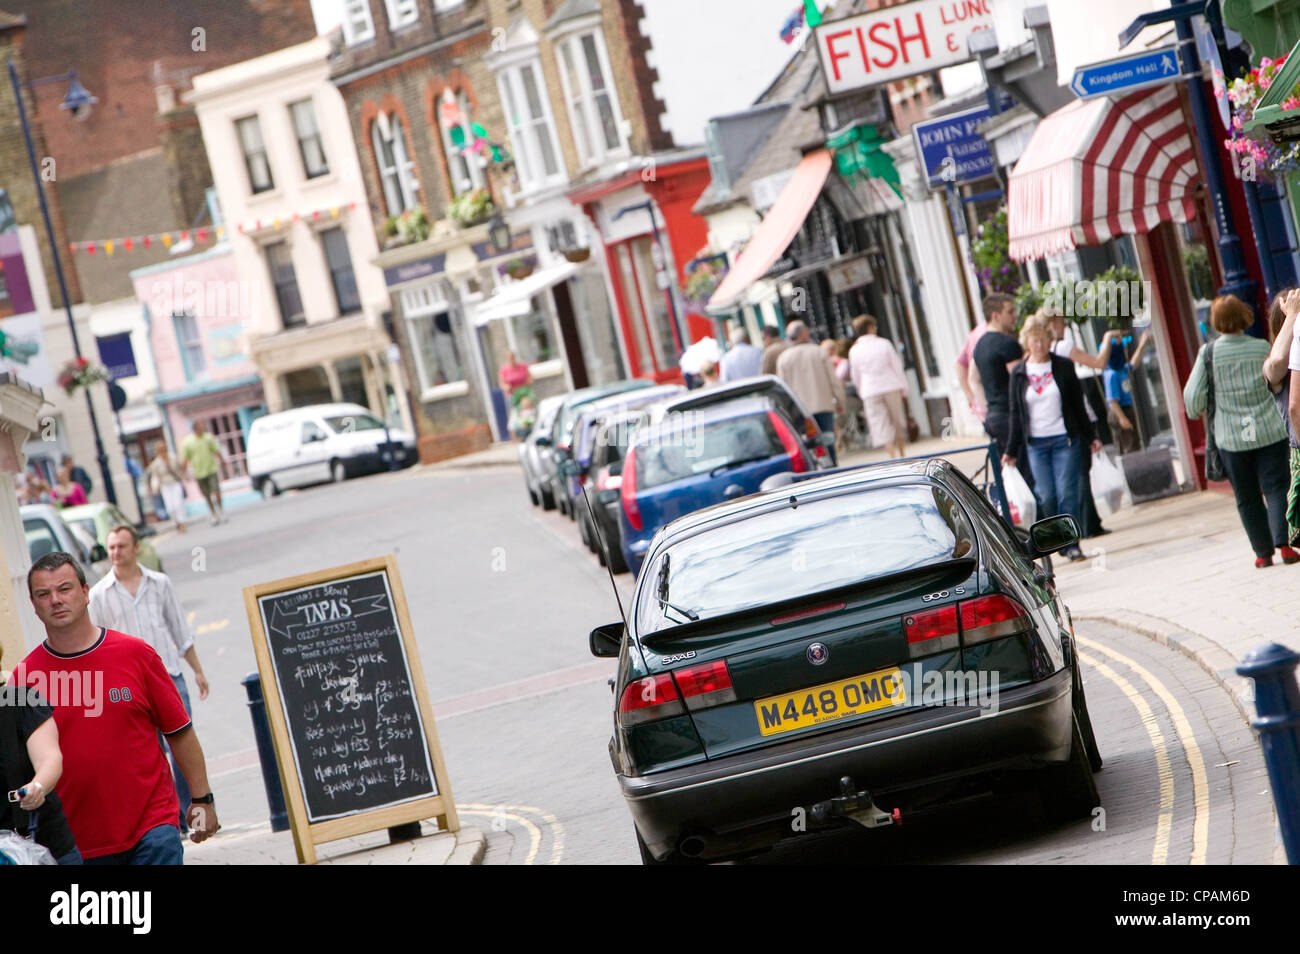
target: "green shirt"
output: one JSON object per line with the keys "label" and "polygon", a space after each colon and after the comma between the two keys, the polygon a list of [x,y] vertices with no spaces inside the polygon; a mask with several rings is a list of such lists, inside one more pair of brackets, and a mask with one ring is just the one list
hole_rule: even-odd
{"label": "green shirt", "polygon": [[180,449],[181,457],[188,462],[196,479],[202,479],[217,473],[221,447],[211,433],[206,433],[201,437],[192,433],[183,440]]}
{"label": "green shirt", "polygon": [[[1265,341],[1239,333],[1220,336],[1214,343],[1213,361],[1215,392],[1214,440],[1221,449],[1233,452],[1257,449],[1287,439],[1287,433],[1263,374],[1263,365],[1272,347]],[[1203,345],[1184,389],[1184,402],[1189,417],[1196,418],[1206,412],[1208,403],[1208,383],[1206,378]]]}

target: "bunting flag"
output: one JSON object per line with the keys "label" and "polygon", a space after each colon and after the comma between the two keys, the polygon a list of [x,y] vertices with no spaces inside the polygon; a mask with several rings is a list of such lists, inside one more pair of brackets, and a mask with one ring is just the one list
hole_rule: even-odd
{"label": "bunting flag", "polygon": [[[169,250],[176,243],[192,240],[197,245],[205,244],[212,240],[221,241],[225,234],[225,226],[203,227],[193,230],[180,230],[91,241],[69,243],[68,250],[74,254],[79,252],[91,255],[101,251],[108,256],[113,256],[115,252],[132,252],[140,248],[149,249],[157,242]],[[303,220],[318,222],[325,216],[337,220],[344,208],[354,212],[358,202],[353,202],[293,213],[290,220],[295,224]],[[277,216],[266,222],[255,220],[251,223],[237,223],[237,231],[241,234],[260,231],[266,226],[278,230],[287,220]],[[478,134],[482,127],[475,124],[472,128]]]}

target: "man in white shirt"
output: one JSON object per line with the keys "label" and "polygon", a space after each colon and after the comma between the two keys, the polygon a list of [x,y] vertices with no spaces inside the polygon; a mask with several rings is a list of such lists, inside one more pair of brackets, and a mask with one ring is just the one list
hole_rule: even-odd
{"label": "man in white shirt", "polygon": [[733,381],[760,374],[763,356],[763,350],[750,343],[748,332],[744,327],[739,327],[731,331],[729,338],[730,349],[721,357],[720,368],[720,382]]}
{"label": "man in white shirt", "polygon": [[[187,714],[192,715],[190,699],[180,664],[182,655],[192,669],[201,701],[209,695],[209,685],[199,661],[183,608],[168,577],[138,564],[139,538],[134,527],[122,523],[109,532],[106,546],[113,568],[89,591],[89,616],[94,625],[137,637],[152,645],[161,658],[179,693]],[[190,804],[190,790],[169,749],[180,806],[182,833],[186,830],[186,817]]]}
{"label": "man in white shirt", "polygon": [[[791,346],[780,354],[775,372],[813,416],[822,432],[833,435],[835,414],[848,406],[844,383],[835,375],[830,359],[820,347],[812,342],[810,331],[804,322],[796,320],[789,323],[786,330]],[[836,450],[833,444],[829,448],[833,466],[838,466]]]}

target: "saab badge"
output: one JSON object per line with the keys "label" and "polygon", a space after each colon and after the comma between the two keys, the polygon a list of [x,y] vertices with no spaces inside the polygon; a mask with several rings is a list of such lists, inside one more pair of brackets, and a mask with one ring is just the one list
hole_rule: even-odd
{"label": "saab badge", "polygon": [[822,665],[829,659],[829,650],[825,645],[819,642],[814,642],[807,647],[806,656],[809,662],[814,665]]}

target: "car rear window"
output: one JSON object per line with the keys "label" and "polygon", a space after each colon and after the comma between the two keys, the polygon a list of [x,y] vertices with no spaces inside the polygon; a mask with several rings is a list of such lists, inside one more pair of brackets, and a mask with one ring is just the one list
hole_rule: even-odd
{"label": "car rear window", "polygon": [[686,622],[682,615],[661,605],[657,598],[664,556],[669,560],[666,601],[703,619],[756,607],[972,555],[976,535],[965,513],[949,492],[931,484],[910,484],[872,489],[804,502],[710,529],[677,542],[647,566],[637,614],[638,631],[645,634]]}
{"label": "car rear window", "polygon": [[782,444],[769,417],[764,413],[668,430],[651,440],[636,446],[636,488],[640,491],[710,472],[720,466],[745,460],[763,459],[785,453]]}

